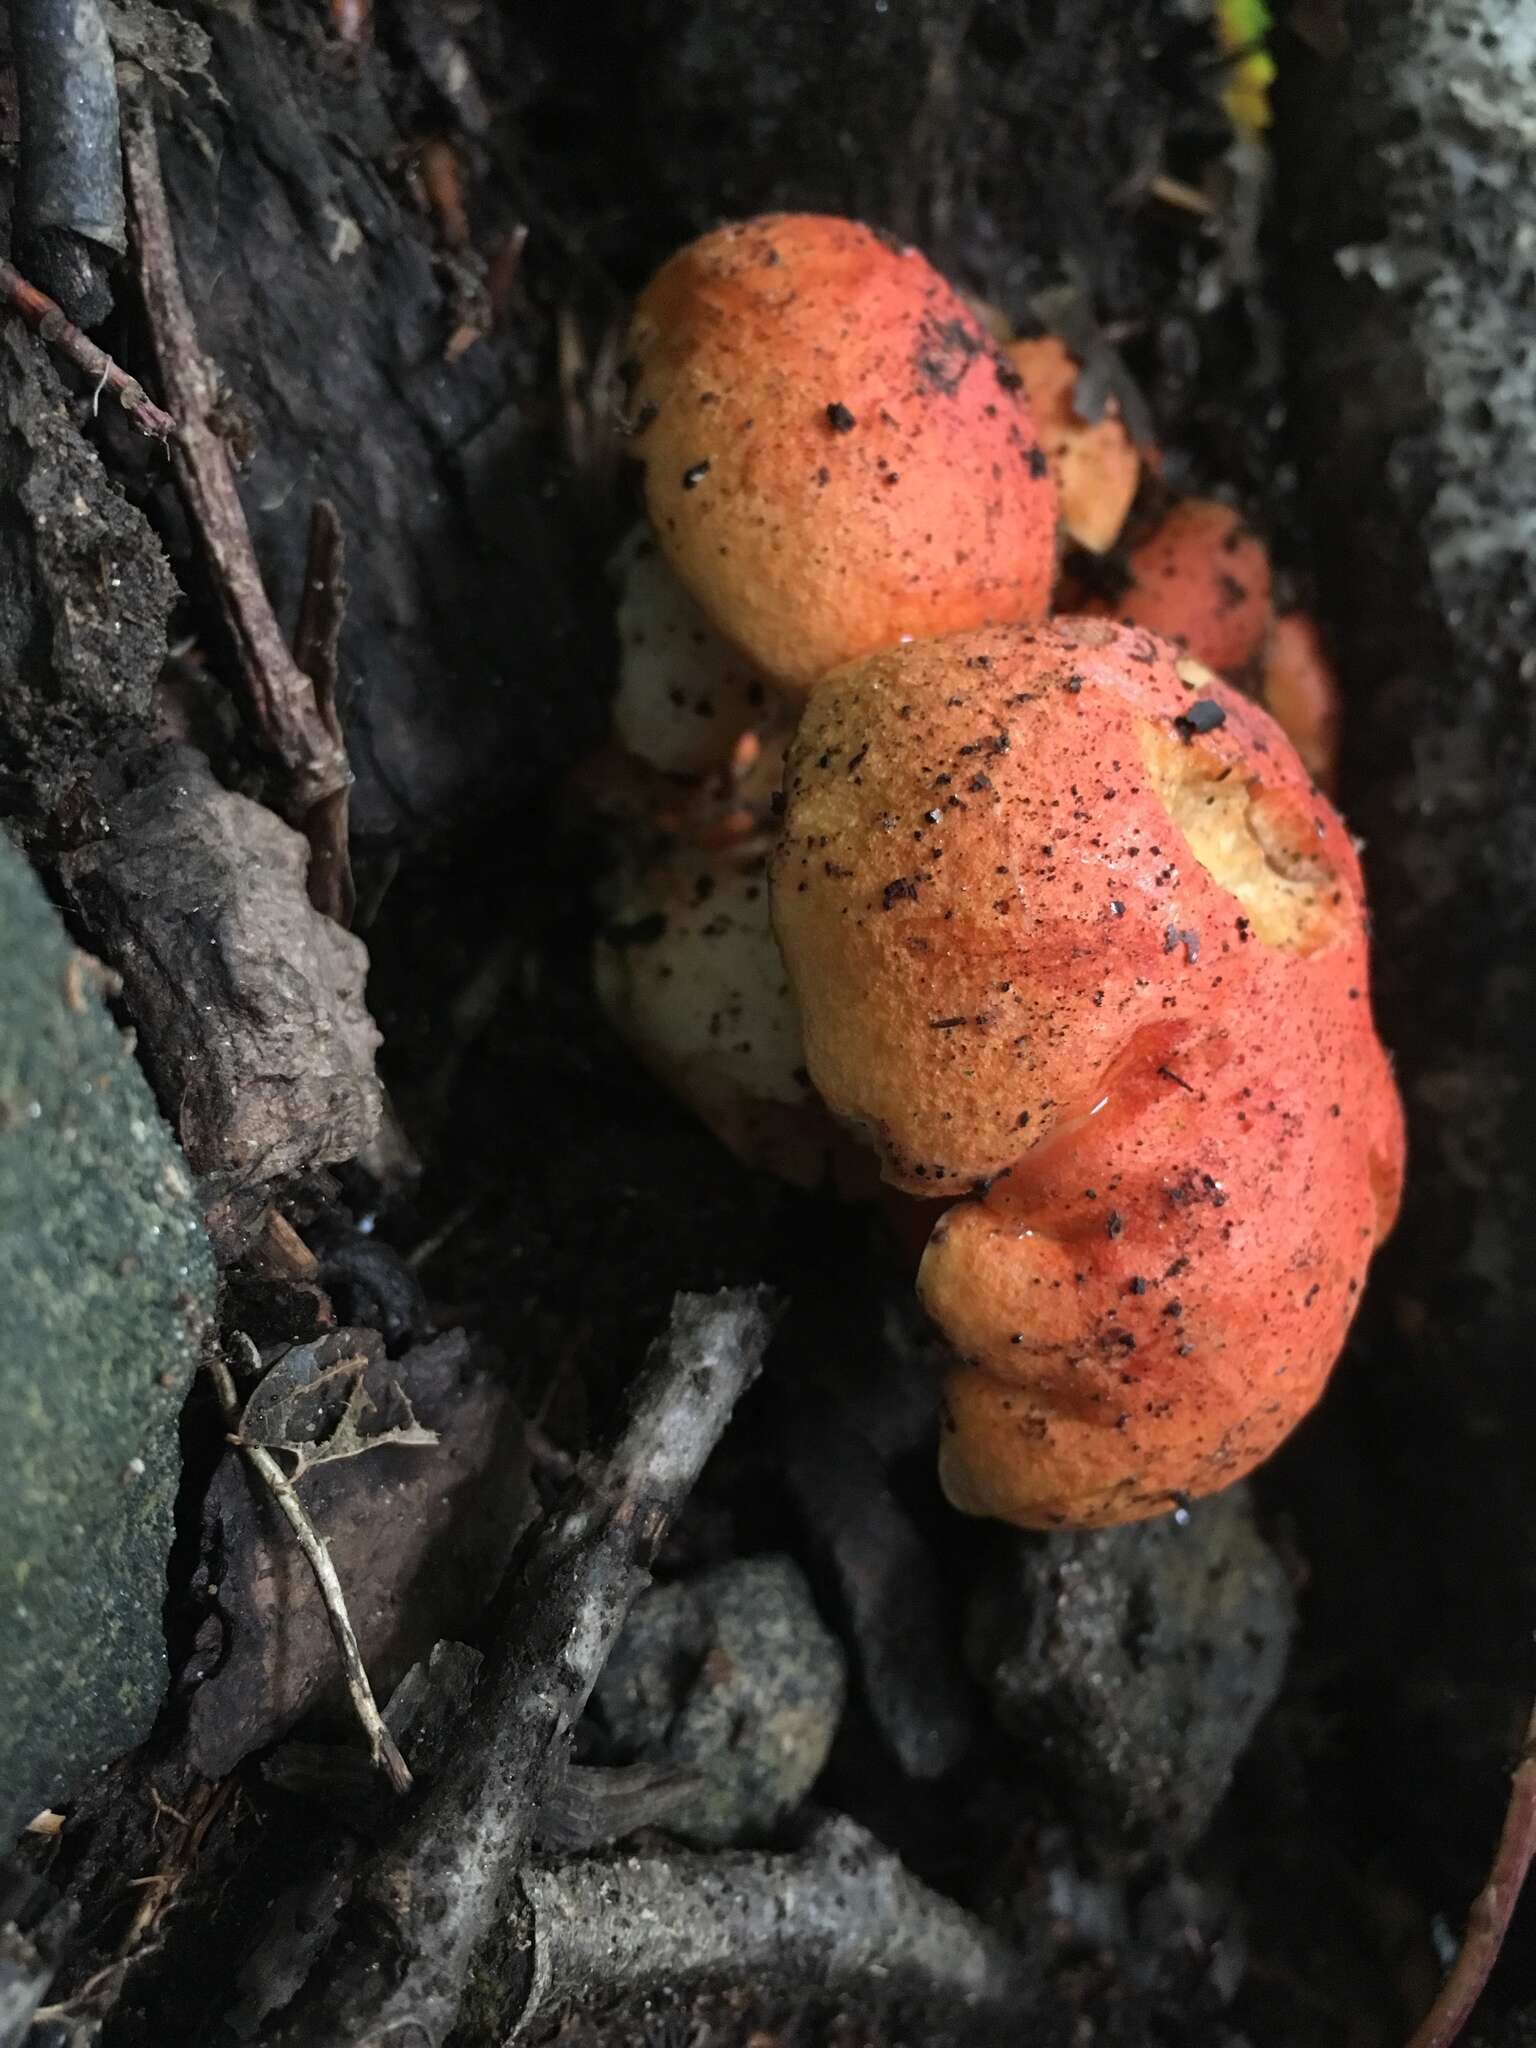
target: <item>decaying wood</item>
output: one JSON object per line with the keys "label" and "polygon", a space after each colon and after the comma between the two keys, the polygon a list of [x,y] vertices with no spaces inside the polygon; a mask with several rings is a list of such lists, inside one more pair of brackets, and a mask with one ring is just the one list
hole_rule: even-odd
{"label": "decaying wood", "polygon": [[298,665],[281,632],[263,583],[233,475],[228,445],[214,424],[220,395],[215,372],[201,350],[180,273],[152,114],[137,104],[125,113],[124,138],[139,281],[165,388],[181,420],[173,454],[178,478],[209,559],[225,619],[235,642],[259,734],[282,766],[284,783],[279,806],[290,821],[307,828],[312,817],[331,843],[325,860],[316,862],[311,887],[335,901],[338,875],[346,869],[345,796],[351,776],[332,701]]}
{"label": "decaying wood", "polygon": [[[222,1359],[213,1354],[207,1362],[229,1437],[272,1493],[314,1575],[343,1667],[348,1694],[359,1722],[369,1740],[371,1756],[397,1793],[404,1794],[413,1784],[410,1771],[377,1706],[347,1608],[344,1593],[325,1544],[313,1526],[287,1474],[269,1448],[241,1437],[241,1405],[231,1373]],[[248,1338],[243,1341],[259,1369],[261,1358]]]}
{"label": "decaying wood", "polygon": [[117,86],[113,50],[98,0],[14,0],[9,10],[10,54],[14,63],[20,130],[13,228],[21,261],[78,324],[93,327],[111,311],[110,262],[126,248]]}
{"label": "decaying wood", "polygon": [[495,1953],[508,1939],[508,1892],[531,1843],[548,1780],[566,1761],[568,1739],[671,1522],[762,1361],[773,1323],[773,1302],[765,1289],[677,1296],[668,1329],[655,1345],[634,1392],[629,1421],[609,1458],[580,1471],[535,1540],[507,1613],[503,1652],[485,1679],[452,1759],[398,1839],[360,1871],[349,1895],[369,1909],[357,1925],[342,1926],[308,1971],[313,1996],[300,1996],[273,2038],[305,2048],[410,2040],[420,2048],[438,2048],[451,2036],[468,1996],[505,1997]]}
{"label": "decaying wood", "polygon": [[[279,1456],[346,1590],[362,1659],[379,1698],[390,1692],[386,1721],[415,1769],[419,1728],[407,1736],[395,1712],[399,1680],[437,1644],[474,1629],[505,1577],[519,1539],[535,1517],[521,1415],[496,1356],[460,1330],[448,1330],[389,1359],[375,1329],[347,1325],[280,1351],[245,1403],[239,1435]],[[202,1508],[203,1555],[217,1559],[218,1662],[193,1691],[186,1708],[184,1755],[196,1774],[218,1781],[289,1733],[313,1710],[330,1722],[346,1708],[334,1645],[314,1581],[268,1493],[233,1447],[214,1471]],[[343,1749],[331,1741],[328,1790],[340,1790]],[[364,1785],[376,1790],[366,1755],[347,1751]],[[384,1798],[385,1828],[398,1827],[400,1813]]]}
{"label": "decaying wood", "polygon": [[1017,1953],[957,1905],[910,1876],[897,1856],[856,1823],[841,1815],[819,1823],[802,1850],[785,1855],[664,1850],[585,1860],[523,1874],[515,1922],[528,1965],[527,1988],[509,2038],[516,2040],[539,2015],[601,1987],[606,2000],[662,1987],[689,1990],[748,1983],[795,1986],[808,1983],[926,2006],[1018,2020],[1029,2001],[1028,1977]]}
{"label": "decaying wood", "polygon": [[223,787],[196,749],[177,744],[142,764],[133,786],[106,807],[100,833],[60,858],[59,885],[95,952],[119,973],[141,1040],[144,1062],[207,1200],[219,1206],[214,1227],[232,1242],[246,1205],[259,1225],[268,1182],[354,1157],[377,1133],[383,1101],[374,1063],[380,1035],[365,1005],[367,950],[311,901],[315,864],[304,839],[266,807]]}
{"label": "decaying wood", "polygon": [[29,236],[44,231],[73,233],[120,254],[126,246],[124,200],[119,152],[118,99],[112,49],[96,0],[17,0],[10,10],[11,39],[16,68],[21,130],[17,201],[18,223]]}

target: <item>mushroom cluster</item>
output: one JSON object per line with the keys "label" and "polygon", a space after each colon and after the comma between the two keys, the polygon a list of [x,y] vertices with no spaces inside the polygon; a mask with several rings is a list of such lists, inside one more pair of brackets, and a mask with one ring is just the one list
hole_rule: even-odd
{"label": "mushroom cluster", "polygon": [[952,1347],[940,1472],[956,1506],[1026,1526],[1088,1527],[1143,1518],[1230,1483],[1265,1457],[1317,1400],[1352,1319],[1371,1254],[1394,1220],[1404,1158],[1400,1104],[1370,1016],[1365,905],[1356,851],[1319,785],[1331,772],[1337,704],[1317,633],[1304,618],[1274,618],[1266,551],[1228,506],[1148,492],[1143,456],[1111,402],[1079,414],[1076,365],[1057,339],[1003,340],[915,252],[844,220],[780,215],[717,231],[671,259],[641,297],[631,333],[630,426],[643,469],[648,526],[621,556],[619,740],[655,789],[599,951],[599,988],[612,1016],[646,1059],[742,1157],[805,1183],[882,1181],[931,1216],[917,1282],[924,1306]]}

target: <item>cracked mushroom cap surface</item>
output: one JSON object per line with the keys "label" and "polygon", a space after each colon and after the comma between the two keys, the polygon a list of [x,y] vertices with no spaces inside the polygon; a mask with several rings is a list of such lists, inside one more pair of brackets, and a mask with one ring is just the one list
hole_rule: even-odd
{"label": "cracked mushroom cap surface", "polygon": [[833,666],[907,638],[1045,615],[1054,578],[1057,490],[1018,376],[965,304],[919,252],[845,218],[774,214],[716,230],[673,256],[640,295],[629,334],[631,450],[642,462],[648,516],[669,562],[718,629],[780,687],[802,693]]}
{"label": "cracked mushroom cap surface", "polygon": [[1343,1344],[1371,1254],[1395,1216],[1404,1159],[1400,1104],[1371,1016],[1362,875],[1348,834],[1270,717],[1199,664],[1145,631],[1075,620],[954,636],[873,657],[834,674],[813,695],[789,761],[785,818],[772,869],[774,919],[803,1023],[808,1068],[825,1103],[879,1153],[886,1181],[910,1194],[946,1197],[920,1266],[919,1293],[957,1354],[947,1391],[941,1477],[957,1506],[1029,1527],[1096,1526],[1142,1518],[1234,1481],[1267,1455],[1314,1403]]}

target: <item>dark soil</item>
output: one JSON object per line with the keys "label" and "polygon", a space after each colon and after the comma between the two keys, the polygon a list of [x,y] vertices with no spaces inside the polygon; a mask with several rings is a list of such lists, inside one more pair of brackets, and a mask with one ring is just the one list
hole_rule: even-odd
{"label": "dark soil", "polygon": [[[1228,144],[1210,38],[1174,0],[879,0],[862,7],[737,0],[604,0],[580,9],[383,0],[362,43],[344,46],[327,11],[276,0],[257,15],[199,9],[220,94],[161,95],[162,146],[190,299],[252,453],[242,494],[280,618],[296,610],[311,498],[333,498],[348,536],[351,599],[341,648],[361,907],[384,1080],[421,1175],[358,1164],[284,1190],[288,1214],[317,1239],[363,1221],[375,1243],[414,1253],[433,1324],[483,1338],[552,1442],[576,1451],[601,1429],[676,1290],[767,1279],[793,1304],[773,1358],[670,1544],[668,1569],[776,1548],[797,1555],[852,1642],[856,1692],[817,1800],[863,1820],[931,1883],[1017,1931],[1040,1971],[1039,2041],[1389,2044],[1433,1989],[1432,1922],[1456,1924],[1487,1857],[1532,1664],[1515,1433],[1530,1423],[1529,1366],[1485,1279],[1443,1243],[1469,1143],[1509,1161],[1475,1077],[1508,1078],[1517,1026],[1485,1007],[1481,1054],[1457,1013],[1463,988],[1495,1004],[1506,900],[1463,830],[1442,852],[1458,873],[1428,918],[1410,769],[1414,723],[1455,724],[1427,684],[1393,694],[1402,649],[1359,612],[1390,613],[1395,587],[1351,575],[1321,423],[1312,243],[1328,208],[1291,158],[1254,282],[1210,225],[1147,192],[1153,171],[1197,182]],[[614,658],[604,563],[634,510],[594,366],[636,286],[677,243],[721,217],[783,206],[852,213],[920,242],[952,277],[1027,322],[1037,292],[1074,284],[1151,407],[1171,482],[1225,488],[1272,538],[1287,587],[1324,593],[1356,659],[1346,805],[1369,832],[1381,931],[1383,1034],[1401,1050],[1419,1150],[1417,1189],[1331,1400],[1260,1480],[1259,1520],[1299,1595],[1300,1631],[1283,1688],[1205,1842],[1189,1850],[1171,1824],[1117,1833],[1044,1751],[1005,1738],[961,1660],[962,1611],[992,1538],[947,1512],[932,1478],[921,1337],[884,1334],[908,1284],[867,1216],[791,1193],[740,1170],[641,1069],[598,1013],[591,988],[592,888],[610,854],[567,782],[602,733]],[[107,2044],[203,2041],[263,1905],[317,1853],[334,1824],[245,1777],[163,1937],[108,2018]],[[597,2007],[543,2038],[571,2043],[968,2041],[977,2035],[747,1986],[736,1996]],[[234,672],[162,457],[113,428],[97,435],[128,497],[148,511],[185,593],[177,619],[221,681]],[[38,719],[18,718],[28,755],[0,792],[42,856],[59,849],[109,733],[72,705],[67,759],[49,759]],[[78,1887],[95,1956],[111,1954],[121,1871],[153,1858],[131,1772],[95,1794],[101,1828],[51,1874]],[[838,1533],[884,1513],[911,1555],[899,1656],[850,1599]],[[227,1277],[243,1325],[307,1339],[312,1300],[243,1257]],[[439,137],[457,154],[471,239],[450,250],[422,195],[412,152]],[[1281,110],[1304,136],[1339,74],[1283,31]],[[808,1416],[855,1444],[832,1479],[810,1480],[795,1444]],[[208,1417],[193,1416],[187,1502],[190,1531],[207,1475]],[[225,731],[220,771],[259,788],[250,741]],[[497,324],[450,361],[444,347],[491,293]],[[126,287],[113,346],[139,361],[145,346]],[[1498,800],[1497,749],[1470,761],[1484,811]],[[1536,1994],[1536,1967],[1516,1954],[1500,1994]]]}

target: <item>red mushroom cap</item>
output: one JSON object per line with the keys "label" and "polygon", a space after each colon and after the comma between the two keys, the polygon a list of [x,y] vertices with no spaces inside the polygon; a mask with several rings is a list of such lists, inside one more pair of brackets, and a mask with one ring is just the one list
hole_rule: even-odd
{"label": "red mushroom cap", "polygon": [[1069,607],[1085,615],[1108,617],[1156,632],[1228,678],[1238,678],[1262,652],[1271,617],[1271,570],[1265,546],[1232,508],[1215,500],[1187,499],[1173,507],[1149,536],[1128,554],[1129,583],[1114,598],[1093,596]]}

